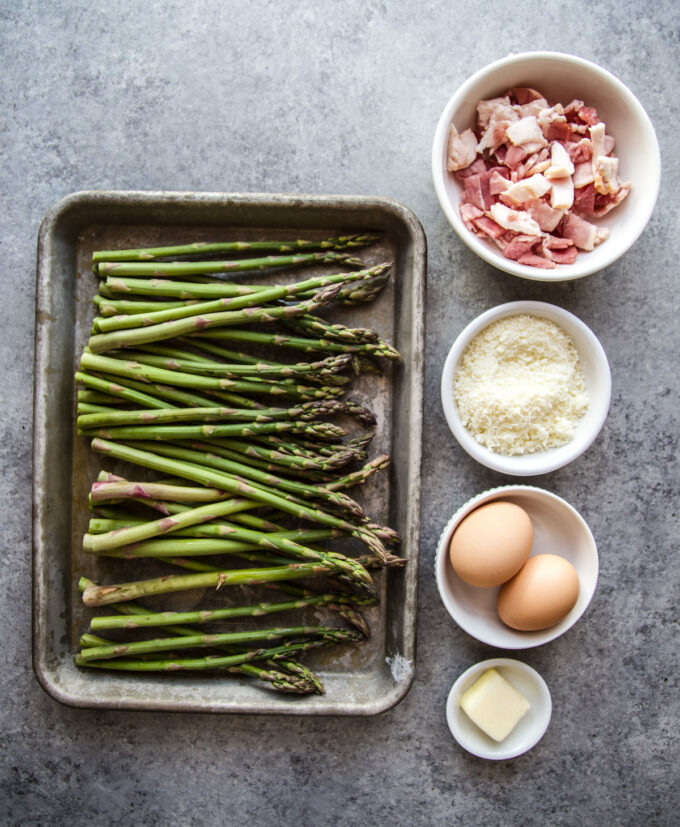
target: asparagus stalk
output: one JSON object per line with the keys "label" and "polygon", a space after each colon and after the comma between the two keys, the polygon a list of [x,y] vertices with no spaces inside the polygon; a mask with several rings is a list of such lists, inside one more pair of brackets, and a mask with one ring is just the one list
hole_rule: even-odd
{"label": "asparagus stalk", "polygon": [[[269,659],[263,662],[268,668],[252,663],[245,663],[228,668],[230,672],[244,674],[254,677],[262,681],[270,682],[275,690],[296,694],[308,694],[313,693],[324,694],[324,687],[313,671],[296,661],[281,656],[279,660]],[[149,614],[148,610],[132,601],[121,604],[114,604],[111,608],[126,616],[145,615]],[[165,627],[165,632],[185,636],[194,634],[195,630],[190,626],[173,625]],[[79,589],[82,593],[86,587],[98,585],[82,576],[79,582]],[[231,653],[235,653],[231,647],[222,646],[218,648],[227,650]]]}
{"label": "asparagus stalk", "polygon": [[84,590],[82,598],[85,605],[90,607],[104,605],[131,600],[146,596],[171,593],[197,588],[220,588],[224,586],[241,585],[253,585],[273,581],[295,579],[329,573],[329,567],[318,563],[290,563],[289,565],[255,569],[228,570],[189,575],[172,575],[145,580],[106,586],[89,587]]}
{"label": "asparagus stalk", "polygon": [[360,353],[396,360],[400,358],[399,352],[384,342],[353,342],[320,338],[310,338],[298,337],[286,334],[244,330],[237,328],[221,328],[203,332],[197,332],[190,334],[192,339],[198,339],[202,341],[204,338],[278,346],[308,352],[322,351]]}
{"label": "asparagus stalk", "polygon": [[378,233],[362,233],[314,240],[297,239],[284,241],[240,241],[211,243],[205,242],[196,242],[187,244],[136,249],[95,251],[92,257],[93,266],[105,261],[149,261],[159,259],[201,255],[200,256],[220,254],[224,253],[266,251],[285,253],[308,250],[335,250],[369,245],[380,238]]}
{"label": "asparagus stalk", "polygon": [[[194,316],[201,316],[228,310],[238,310],[256,305],[261,305],[304,293],[308,299],[314,299],[318,290],[336,284],[342,285],[335,295],[351,295],[346,292],[342,293],[344,286],[350,283],[370,281],[378,277],[383,281],[388,277],[390,264],[384,263],[372,268],[353,272],[315,277],[288,285],[277,285],[269,287],[240,287],[241,294],[237,296],[216,298],[211,301],[171,308],[159,308],[154,311],[141,314],[128,314],[101,319],[96,326],[97,332],[103,333],[118,330],[158,324]],[[208,285],[218,287],[221,285]]]}
{"label": "asparagus stalk", "polygon": [[288,319],[311,312],[333,300],[339,289],[339,285],[332,285],[316,293],[314,298],[291,305],[283,305],[275,307],[246,307],[240,310],[230,310],[151,325],[147,327],[95,335],[89,339],[89,348],[94,353],[162,340],[184,335],[198,330],[229,325],[250,324],[257,322],[269,322]]}
{"label": "asparagus stalk", "polygon": [[138,362],[120,359],[84,352],[80,362],[82,371],[91,371],[119,376],[143,383],[154,383],[162,385],[177,385],[183,388],[210,390],[232,390],[242,393],[309,397],[308,401],[317,398],[324,398],[343,394],[340,388],[315,387],[300,385],[287,385],[281,383],[208,377],[144,365]]}
{"label": "asparagus stalk", "polygon": [[180,277],[188,275],[202,275],[250,271],[284,267],[295,267],[319,263],[341,263],[352,266],[362,266],[361,260],[351,256],[330,251],[319,253],[305,253],[294,255],[269,256],[240,260],[181,262],[121,262],[97,261],[96,274],[100,276],[114,275],[156,278],[161,277]]}
{"label": "asparagus stalk", "polygon": [[254,605],[188,612],[154,612],[130,617],[118,615],[94,617],[91,621],[91,629],[96,630],[140,628],[172,626],[178,624],[199,624],[245,617],[258,617],[264,615],[316,606],[321,607],[337,602],[337,595],[322,593],[286,601],[274,602],[262,602]]}
{"label": "asparagus stalk", "polygon": [[296,626],[234,632],[206,634],[202,633],[136,641],[127,643],[89,647],[83,650],[80,655],[82,661],[102,660],[124,656],[131,656],[189,648],[204,648],[213,646],[250,644],[286,638],[298,638],[320,637],[336,643],[352,642],[362,639],[355,631],[333,627]]}
{"label": "asparagus stalk", "polygon": [[203,485],[213,486],[274,507],[286,513],[293,514],[301,519],[339,529],[360,540],[378,557],[385,558],[385,550],[381,542],[370,531],[309,505],[301,506],[278,495],[255,487],[226,473],[175,459],[166,458],[157,454],[107,440],[96,438],[90,443],[93,451],[128,461],[138,465],[191,480]]}
{"label": "asparagus stalk", "polygon": [[251,650],[237,654],[221,656],[209,656],[201,658],[194,658],[163,660],[140,660],[117,658],[112,660],[96,661],[83,660],[80,655],[75,658],[76,665],[125,671],[135,671],[150,672],[188,670],[192,671],[201,670],[223,669],[253,661],[264,660],[271,658],[285,657],[329,644],[329,640],[319,638],[315,640],[295,641],[274,647]]}

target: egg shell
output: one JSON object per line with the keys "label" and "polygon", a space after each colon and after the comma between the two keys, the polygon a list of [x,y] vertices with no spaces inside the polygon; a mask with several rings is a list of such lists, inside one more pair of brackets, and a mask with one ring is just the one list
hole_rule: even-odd
{"label": "egg shell", "polygon": [[553,554],[541,554],[531,557],[517,574],[510,580],[501,586],[498,596],[497,608],[500,619],[509,627],[522,631],[535,631],[547,628],[558,622],[568,614],[574,606],[578,598],[580,586],[578,574],[573,565],[564,558]]}
{"label": "egg shell", "polygon": [[503,501],[493,501],[474,510],[457,527],[450,541],[449,554],[451,563],[458,576],[466,583],[479,587],[495,587],[512,578],[524,565],[530,553],[533,540],[533,528],[530,517],[524,509],[514,503]]}

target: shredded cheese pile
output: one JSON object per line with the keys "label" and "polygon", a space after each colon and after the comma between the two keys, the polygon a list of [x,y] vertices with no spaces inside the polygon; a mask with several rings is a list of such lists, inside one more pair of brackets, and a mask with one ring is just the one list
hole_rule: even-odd
{"label": "shredded cheese pile", "polygon": [[480,332],[467,347],[459,363],[454,379],[455,401],[464,427],[471,432],[478,442],[496,453],[504,455],[523,455],[561,446],[573,438],[579,421],[585,413],[589,403],[577,349],[572,340],[558,325],[546,319],[527,315],[518,315],[499,320]]}

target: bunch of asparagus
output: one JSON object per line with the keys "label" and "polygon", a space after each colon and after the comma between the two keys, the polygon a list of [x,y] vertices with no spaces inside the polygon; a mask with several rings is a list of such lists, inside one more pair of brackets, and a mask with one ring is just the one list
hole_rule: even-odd
{"label": "bunch of asparagus", "polygon": [[[82,547],[90,554],[127,560],[154,559],[183,572],[103,586],[84,578],[79,583],[85,606],[113,608],[118,614],[93,617],[76,662],[82,666],[129,671],[217,670],[251,676],[282,692],[301,694],[324,691],[318,677],[296,657],[309,649],[364,640],[370,631],[358,608],[377,601],[370,569],[404,564],[393,550],[399,540],[396,532],[371,520],[347,492],[390,463],[385,455],[366,461],[376,422],[372,411],[345,396],[354,375],[381,371],[381,359],[399,360],[399,353],[373,331],[330,323],[316,314],[334,303],[349,305],[373,300],[389,278],[389,263],[365,267],[352,251],[377,239],[373,233],[314,241],[230,242],[93,253],[92,270],[101,281],[94,302],[99,312],[78,370],[78,432],[90,438],[93,452],[159,473],[155,481],[128,479],[103,470],[89,493],[92,516]],[[217,589],[257,585],[280,592],[282,599],[190,612],[151,611],[133,600],[196,588]],[[203,624],[312,608],[334,611],[348,626],[304,624],[203,633]],[[221,274],[286,268],[286,272],[312,264],[332,265],[336,272],[273,285],[226,281]],[[161,637],[119,641],[98,637],[94,631],[160,628]],[[348,556],[323,545],[337,537],[352,537],[364,545],[364,555]],[[369,430],[352,437],[331,418],[339,414]],[[286,353],[310,353],[310,361],[290,362]]]}

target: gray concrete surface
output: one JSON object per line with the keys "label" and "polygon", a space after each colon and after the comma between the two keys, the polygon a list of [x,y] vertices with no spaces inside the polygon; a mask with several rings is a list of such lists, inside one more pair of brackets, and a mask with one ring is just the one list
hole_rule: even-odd
{"label": "gray concrete surface", "polygon": [[[678,430],[678,91],[679,6],[672,2],[539,3],[403,2],[219,2],[215,0],[90,3],[83,0],[20,3],[0,0],[0,192],[2,407],[0,444],[3,553],[0,557],[3,666],[0,672],[0,822],[10,824],[331,824],[672,825],[678,820]],[[388,195],[410,206],[423,222],[429,240],[424,507],[417,677],[410,693],[398,707],[377,719],[293,719],[80,711],[62,707],[45,695],[33,677],[30,661],[31,392],[35,243],[40,218],[62,195],[86,188],[353,193]],[[573,502],[589,522],[600,546],[601,578],[591,610],[571,632],[548,646],[520,655],[543,674],[553,693],[552,725],[537,749],[509,763],[485,763],[461,751],[450,737],[443,712],[447,691],[461,670],[495,652],[469,638],[450,620],[438,598],[431,568],[438,534],[450,515],[468,496],[508,480],[475,464],[454,444],[439,409],[438,386],[442,361],[453,337],[469,319],[496,303],[517,298],[542,298],[572,310],[594,328],[610,357],[614,387],[612,410],[602,434],[585,457],[537,482]],[[658,130],[664,167],[660,199],[648,230],[621,262],[582,282],[544,286],[508,277],[476,259],[450,229],[436,202],[428,168],[435,121],[451,93],[472,71],[509,52],[536,48],[563,50],[597,61],[620,77],[638,95]]]}

